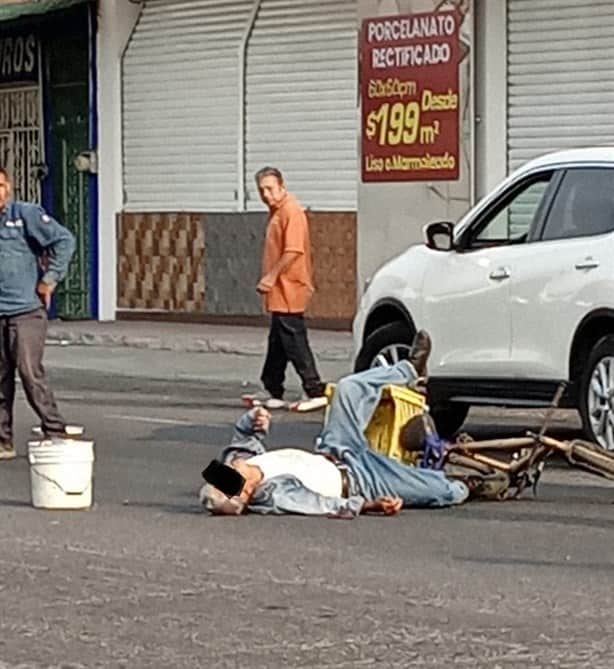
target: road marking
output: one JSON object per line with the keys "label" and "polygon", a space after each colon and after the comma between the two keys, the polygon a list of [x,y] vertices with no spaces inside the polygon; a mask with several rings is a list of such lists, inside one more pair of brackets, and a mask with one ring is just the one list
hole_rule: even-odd
{"label": "road marking", "polygon": [[141,416],[123,415],[112,414],[104,416],[107,418],[123,420],[140,421],[140,422],[153,423],[177,425],[191,425],[195,424],[189,421],[172,419],[154,418]]}

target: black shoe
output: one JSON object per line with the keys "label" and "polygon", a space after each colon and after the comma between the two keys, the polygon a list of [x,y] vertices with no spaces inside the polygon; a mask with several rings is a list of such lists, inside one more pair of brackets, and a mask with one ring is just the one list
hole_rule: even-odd
{"label": "black shoe", "polygon": [[424,330],[419,330],[414,337],[408,358],[409,361],[413,366],[418,377],[427,377],[427,362],[432,348],[432,344],[429,334]]}

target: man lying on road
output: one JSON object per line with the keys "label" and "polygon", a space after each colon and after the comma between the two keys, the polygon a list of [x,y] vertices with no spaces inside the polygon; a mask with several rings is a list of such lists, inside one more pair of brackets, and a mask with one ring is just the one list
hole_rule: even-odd
{"label": "man lying on road", "polygon": [[[364,432],[380,400],[382,388],[387,385],[411,386],[419,379],[415,367],[407,360],[390,367],[379,367],[345,377],[337,385],[326,426],[317,440],[314,453],[293,448],[265,451],[264,439],[269,427],[271,416],[263,407],[253,409],[242,416],[236,424],[232,443],[223,450],[219,461],[213,461],[203,473],[209,482],[202,487],[200,495],[201,502],[214,514],[237,515],[247,511],[266,514],[289,513],[353,518],[362,513],[375,512],[393,516],[405,507],[441,507],[463,503],[468,498],[469,490],[465,483],[448,479],[442,472],[408,466],[370,450]],[[418,368],[425,357],[423,351],[412,359]]]}

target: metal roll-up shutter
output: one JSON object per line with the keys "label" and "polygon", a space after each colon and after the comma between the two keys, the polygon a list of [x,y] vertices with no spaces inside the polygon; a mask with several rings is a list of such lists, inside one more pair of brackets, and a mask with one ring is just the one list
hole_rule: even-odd
{"label": "metal roll-up shutter", "polygon": [[356,0],[263,0],[247,48],[246,77],[246,171],[247,209],[261,208],[253,179],[254,172],[265,165],[278,166],[285,175],[289,186],[305,207],[320,210],[356,210],[357,172],[357,47]]}
{"label": "metal roll-up shutter", "polygon": [[237,207],[237,183],[239,128],[239,48],[253,4],[252,0],[147,0],[123,62],[123,125],[125,210],[152,211],[205,210],[234,211]]}
{"label": "metal roll-up shutter", "polygon": [[614,1],[605,0],[507,0],[508,62],[507,68],[508,142],[508,166],[511,170],[529,159],[552,150],[593,145],[614,144]]}

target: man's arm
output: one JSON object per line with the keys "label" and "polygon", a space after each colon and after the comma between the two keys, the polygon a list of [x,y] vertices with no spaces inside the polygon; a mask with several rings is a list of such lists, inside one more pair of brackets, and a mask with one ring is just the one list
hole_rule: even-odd
{"label": "man's arm", "polygon": [[277,262],[273,266],[270,271],[261,278],[257,286],[257,291],[262,294],[270,292],[277,281],[278,277],[302,254],[302,252],[293,250],[289,251],[285,251]]}
{"label": "man's arm", "polygon": [[242,441],[250,437],[254,437],[259,440],[263,441],[269,429],[271,414],[265,409],[261,407],[256,407],[242,414],[235,424],[233,433],[232,442]]}
{"label": "man's arm", "polygon": [[259,513],[314,515],[322,515],[337,518],[354,518],[362,512],[366,500],[360,496],[353,496],[349,498],[323,496],[303,486],[299,480],[292,476],[279,476],[271,479],[259,487],[255,495],[249,502],[249,510]]}
{"label": "man's arm", "polygon": [[283,223],[283,250],[280,258],[274,265],[268,273],[262,277],[257,287],[258,292],[263,293],[268,293],[277,281],[280,275],[290,268],[293,263],[305,252],[306,245],[308,242],[308,223],[305,213],[300,207],[296,206],[291,208],[286,214],[287,218]]}
{"label": "man's arm", "polygon": [[67,272],[69,263],[75,250],[75,239],[72,233],[54,219],[46,214],[42,208],[32,204],[23,204],[21,208],[21,213],[26,229],[27,235],[33,238],[41,248],[49,252],[48,262],[45,273],[42,278],[42,282],[53,290],[56,284],[63,279]]}

